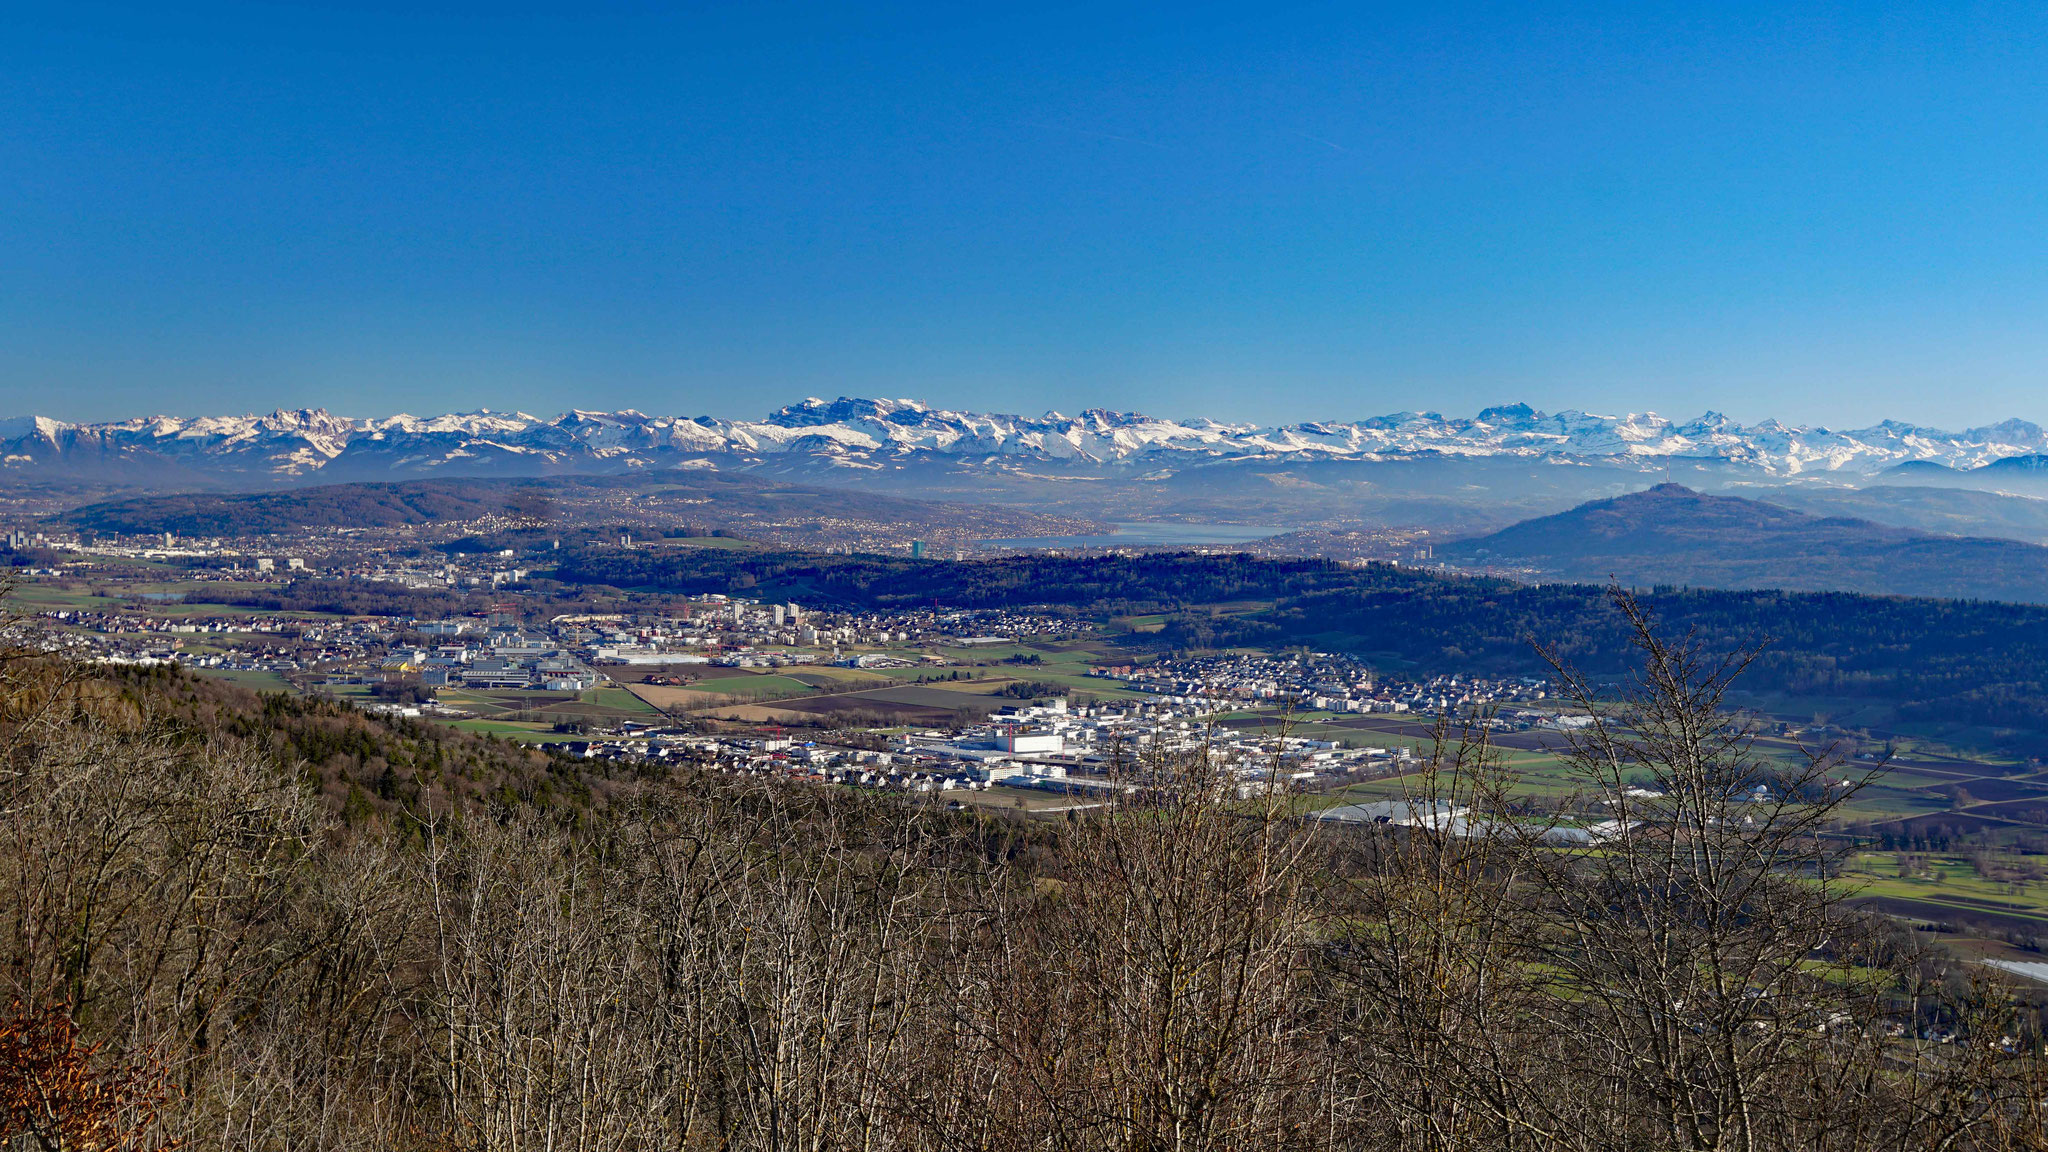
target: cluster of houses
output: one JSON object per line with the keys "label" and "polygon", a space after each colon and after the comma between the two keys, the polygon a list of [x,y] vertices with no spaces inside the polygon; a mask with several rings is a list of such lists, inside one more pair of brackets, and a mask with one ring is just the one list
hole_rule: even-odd
{"label": "cluster of houses", "polygon": [[[561,617],[556,620],[558,638],[567,646],[586,650],[594,663],[645,665],[720,662],[751,666],[828,662],[867,667],[903,659],[886,652],[852,652],[855,648],[878,649],[907,644],[936,645],[1008,640],[1012,636],[1058,637],[1092,629],[1057,616],[1001,610],[973,611],[914,610],[886,613],[815,613],[796,603],[759,602],[714,594],[693,599],[675,614],[641,617]],[[769,652],[773,648],[813,650]]]}
{"label": "cluster of houses", "polygon": [[1289,703],[1302,709],[1340,713],[1409,713],[1466,715],[1498,708],[1505,703],[1539,701],[1548,696],[1547,682],[1532,678],[1489,678],[1453,675],[1410,681],[1387,678],[1358,661],[1336,654],[1311,653],[1291,656],[1228,654],[1168,660],[1135,667],[1103,667],[1090,670],[1097,675],[1124,681],[1130,688],[1153,693],[1175,703],[1197,703],[1212,709],[1245,709]]}
{"label": "cluster of houses", "polygon": [[984,641],[1007,641],[1007,636],[960,636],[956,633],[985,631],[993,626],[1053,630],[1069,626],[1057,618],[1007,612],[921,612],[819,616],[794,603],[759,602],[714,594],[696,598],[678,612],[654,616],[583,614],[557,616],[537,635],[468,618],[416,622],[411,630],[432,644],[392,650],[378,670],[390,674],[418,674],[429,688],[583,690],[605,681],[605,667],[664,667],[695,664],[766,668],[826,663],[865,668],[902,666],[919,662],[919,655],[902,650],[847,651],[856,646],[873,648],[914,642],[972,644]]}
{"label": "cluster of houses", "polygon": [[1345,748],[1331,741],[1236,731],[1214,725],[1194,710],[1150,703],[1076,705],[1058,699],[1003,708],[978,725],[911,730],[872,740],[881,747],[856,747],[778,737],[711,736],[627,724],[626,735],[573,742],[565,748],[571,755],[629,760],[706,762],[727,770],[779,775],[822,783],[918,791],[975,790],[998,786],[1075,794],[1113,793],[1131,788],[1129,781],[1157,756],[1200,754],[1245,791],[1268,787],[1314,787],[1399,772],[1411,767],[1416,754],[1406,747]]}
{"label": "cluster of houses", "polygon": [[311,622],[286,615],[249,614],[175,617],[134,616],[94,609],[52,609],[39,614],[49,644],[110,663],[163,664],[228,671],[296,672],[313,666],[361,663],[375,658],[396,636],[389,626],[365,620]]}

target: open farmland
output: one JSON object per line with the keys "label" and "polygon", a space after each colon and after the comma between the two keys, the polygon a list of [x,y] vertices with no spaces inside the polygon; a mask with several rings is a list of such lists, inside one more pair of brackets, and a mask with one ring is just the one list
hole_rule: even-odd
{"label": "open farmland", "polygon": [[813,686],[793,677],[761,675],[738,675],[698,680],[682,686],[640,684],[628,685],[625,690],[642,701],[664,711],[681,711],[729,704],[739,700],[765,700],[801,696],[814,692]]}
{"label": "open farmland", "polygon": [[936,725],[953,723],[964,714],[984,715],[1016,700],[995,697],[988,694],[1000,685],[997,681],[962,681],[957,688],[920,685],[902,685],[817,694],[805,698],[777,700],[774,707],[806,716],[830,716],[843,722],[876,721],[892,724]]}
{"label": "open farmland", "polygon": [[1961,854],[1865,853],[1852,857],[1845,877],[1855,889],[1857,902],[1887,914],[1930,923],[1963,926],[2048,943],[2048,868],[2040,856],[1993,852]]}
{"label": "open farmland", "polygon": [[[477,730],[523,738],[535,734],[552,735],[555,724],[602,724],[625,720],[645,720],[658,717],[657,711],[632,694],[616,688],[601,687],[577,693],[514,691],[446,690],[439,697],[440,702],[468,713],[470,718],[446,721]],[[474,728],[478,723],[502,725],[496,728]]]}

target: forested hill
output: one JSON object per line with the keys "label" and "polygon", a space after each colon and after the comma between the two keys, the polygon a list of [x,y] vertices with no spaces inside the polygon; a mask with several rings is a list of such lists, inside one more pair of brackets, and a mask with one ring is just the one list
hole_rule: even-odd
{"label": "forested hill", "polygon": [[[1037,556],[961,562],[814,555],[606,549],[571,556],[559,574],[582,581],[692,593],[718,592],[847,608],[919,606],[1034,607],[1103,617],[1136,612],[1168,613],[1165,632],[1132,641],[1188,648],[1303,645],[1360,655],[1387,666],[1423,671],[1545,675],[1551,670],[1534,646],[1540,643],[1591,674],[1607,676],[1633,667],[1636,654],[1600,584],[1522,585],[1376,565],[1349,567],[1322,560],[1261,560],[1242,555],[1159,554],[1133,557],[1064,558]],[[1642,597],[1665,627],[1695,632],[1716,650],[1769,644],[1743,681],[1747,689],[1805,701],[1855,701],[1918,727],[1970,728],[1959,736],[2034,753],[2048,751],[2048,607],[2011,603],[1817,593],[1662,588]]]}
{"label": "forested hill", "polygon": [[304,791],[332,815],[349,823],[406,812],[422,817],[507,804],[582,810],[606,802],[609,784],[596,775],[605,765],[562,758],[533,745],[495,739],[423,720],[372,716],[342,702],[277,693],[260,693],[211,677],[168,668],[98,667],[79,690],[166,725],[184,740],[213,736],[246,742],[251,749],[297,768]]}
{"label": "forested hill", "polygon": [[958,608],[1037,607],[1097,614],[1168,611],[1192,605],[1272,600],[1316,591],[1430,583],[1434,578],[1424,573],[1381,566],[1359,569],[1320,559],[1261,560],[1247,555],[1158,554],[1072,558],[1027,556],[953,562],[869,555],[837,556],[798,552],[748,553],[726,551],[599,548],[571,553],[552,574],[568,582],[692,593],[720,593],[805,602],[816,606],[859,610],[939,605]]}
{"label": "forested hill", "polygon": [[[1693,631],[1711,650],[1728,651],[1760,642],[1767,646],[1741,682],[1749,690],[1814,702],[1863,701],[1913,725],[1971,728],[1970,741],[2048,754],[2048,608],[1992,602],[1875,597],[1838,593],[1664,589],[1640,597],[1662,626],[1674,633]],[[1603,590],[1590,584],[1503,588],[1449,580],[1431,586],[1375,593],[1323,592],[1292,598],[1261,614],[1210,617],[1189,613],[1172,622],[1163,638],[1179,646],[1299,644],[1360,654],[1375,661],[1424,670],[1543,675],[1550,669],[1535,647],[1541,643],[1586,672],[1605,677],[1632,668],[1635,654]]]}
{"label": "forested hill", "polygon": [[1440,554],[1451,563],[1532,570],[1547,579],[1748,589],[1757,588],[1965,598],[2048,603],[2048,548],[2007,540],[1939,535],[1849,518],[1816,516],[1760,501],[1707,495],[1668,483],[1639,493],[1585,504],[1564,513],[1527,521],[1493,534],[1445,546]]}
{"label": "forested hill", "polygon": [[973,523],[995,532],[1023,535],[1086,530],[1089,523],[1020,509],[919,500],[700,471],[671,471],[655,475],[575,476],[514,479],[457,479],[335,484],[264,493],[190,493],[129,498],[83,506],[54,517],[55,522],[98,532],[224,536],[329,528],[383,528],[501,517],[562,526],[690,521],[711,525],[745,524],[762,517],[780,520],[805,517],[860,519],[906,525]]}
{"label": "forested hill", "polygon": [[170,532],[182,535],[218,535],[275,532],[334,526],[374,528],[424,524],[440,520],[465,521],[492,515],[543,517],[553,508],[546,491],[529,482],[495,482],[486,480],[343,484],[259,494],[191,493],[131,498],[79,507],[58,517],[61,522],[93,531],[140,534]]}

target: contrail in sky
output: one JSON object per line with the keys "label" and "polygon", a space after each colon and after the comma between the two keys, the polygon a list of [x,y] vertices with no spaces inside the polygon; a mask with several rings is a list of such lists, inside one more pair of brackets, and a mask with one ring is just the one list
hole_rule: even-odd
{"label": "contrail in sky", "polygon": [[1332,141],[1303,132],[1295,131],[1293,134],[1305,140],[1324,145],[1339,152],[1347,152],[1351,150]]}

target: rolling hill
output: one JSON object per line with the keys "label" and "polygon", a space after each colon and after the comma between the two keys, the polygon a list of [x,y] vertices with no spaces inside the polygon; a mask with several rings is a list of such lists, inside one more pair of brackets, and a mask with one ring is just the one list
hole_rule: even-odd
{"label": "rolling hill", "polygon": [[1766,588],[2048,603],[2048,548],[2009,540],[1943,535],[1853,518],[1817,516],[1762,501],[1707,495],[1668,483],[1625,496],[1583,504],[1564,513],[1526,521],[1493,534],[1446,545],[1438,553],[1451,564],[1514,572],[1547,581],[1602,582],[1612,580],[1631,586],[1674,585],[1738,589]]}
{"label": "rolling hill", "polygon": [[323,485],[260,493],[193,493],[144,496],[85,505],[51,518],[51,522],[100,533],[229,536],[328,528],[383,528],[499,518],[509,521],[566,526],[620,523],[697,523],[704,527],[746,527],[767,518],[833,517],[906,527],[971,525],[992,535],[1031,536],[1100,529],[1092,522],[1013,508],[916,499],[786,483],[764,477],[727,475],[699,470],[673,470],[651,475],[550,477],[526,479],[445,479]]}

